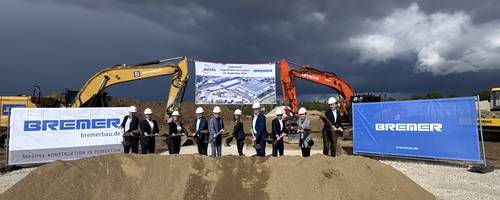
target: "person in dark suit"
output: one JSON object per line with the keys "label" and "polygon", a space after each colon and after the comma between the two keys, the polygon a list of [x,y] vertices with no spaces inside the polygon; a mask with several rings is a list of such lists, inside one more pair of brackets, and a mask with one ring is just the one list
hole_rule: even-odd
{"label": "person in dark suit", "polygon": [[123,137],[123,141],[122,143],[124,148],[124,152],[125,154],[129,154],[131,149],[133,154],[134,153],[138,153],[139,133],[138,129],[139,125],[139,120],[137,116],[134,114],[137,112],[137,108],[135,106],[131,106],[128,110],[129,114],[123,118],[122,122],[119,128],[124,130]]}
{"label": "person in dark suit", "polygon": [[178,154],[180,153],[181,143],[181,135],[183,134],[187,134],[181,122],[180,121],[180,114],[177,110],[172,113],[172,120],[168,123],[169,133],[169,140],[168,145],[169,153],[172,154]]}
{"label": "person in dark suit", "polygon": [[341,123],[341,117],[340,112],[337,108],[337,101],[334,97],[330,97],[328,101],[328,102],[330,109],[328,109],[325,113],[325,118],[329,121],[329,125],[324,127],[323,134],[323,153],[324,155],[335,156],[336,154],[337,133],[342,133],[343,131]]}
{"label": "person in dark suit", "polygon": [[211,144],[211,150],[212,148],[211,156],[213,157],[218,156],[216,157],[221,157],[222,155],[222,151],[221,153],[222,147],[222,135],[224,132],[224,124],[223,120],[220,115],[221,111],[221,109],[219,106],[215,106],[213,110],[213,117],[210,119],[209,124],[209,141]]}
{"label": "person in dark suit", "polygon": [[193,123],[193,129],[195,140],[197,144],[198,153],[201,155],[208,155],[208,140],[209,136],[208,127],[208,122],[206,118],[203,114],[204,114],[204,110],[201,106],[196,109],[196,118]]}
{"label": "person in dark suit", "polygon": [[236,140],[237,144],[237,148],[239,156],[244,156],[243,151],[245,136],[243,124],[241,121],[241,117],[240,119],[242,113],[240,109],[236,109],[234,113],[234,119],[235,121],[233,129],[233,136]]}
{"label": "person in dark suit", "polygon": [[268,133],[266,127],[266,119],[265,115],[261,112],[261,107],[259,103],[254,103],[252,106],[254,112],[254,116],[252,118],[252,132],[256,150],[257,156],[265,157],[265,150],[266,140],[268,137]]}
{"label": "person in dark suit", "polygon": [[155,136],[159,136],[159,129],[157,121],[152,119],[152,115],[153,113],[151,109],[150,108],[146,108],[144,112],[146,118],[140,122],[141,138],[141,150],[142,154],[153,153],[155,153]]}
{"label": "person in dark suit", "polygon": [[272,120],[272,137],[271,135],[273,142],[272,156],[277,157],[278,155],[283,157],[284,153],[284,143],[283,138],[286,134],[286,127],[285,121],[283,117],[283,113],[284,114],[282,109],[278,109],[276,112],[276,118]]}

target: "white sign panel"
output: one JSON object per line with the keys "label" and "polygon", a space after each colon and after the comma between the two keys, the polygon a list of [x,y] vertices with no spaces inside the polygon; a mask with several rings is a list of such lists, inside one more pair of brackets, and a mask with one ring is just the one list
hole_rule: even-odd
{"label": "white sign panel", "polygon": [[84,157],[123,152],[122,142],[122,133],[118,128],[124,116],[128,114],[128,108],[115,108],[108,107],[104,108],[15,108],[11,110],[10,121],[9,150],[8,165],[50,162],[56,160],[67,160],[78,159]]}
{"label": "white sign panel", "polygon": [[276,68],[275,63],[257,64],[226,64],[195,61],[196,75],[196,91],[195,100],[196,104],[250,104],[257,102],[264,104],[274,104],[276,101]]}

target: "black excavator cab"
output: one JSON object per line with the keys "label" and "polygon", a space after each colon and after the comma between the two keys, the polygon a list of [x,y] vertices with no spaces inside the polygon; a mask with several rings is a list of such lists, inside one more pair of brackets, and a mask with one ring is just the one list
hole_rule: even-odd
{"label": "black excavator cab", "polygon": [[[107,92],[102,92],[93,96],[91,100],[87,103],[82,105],[82,107],[108,107],[108,103],[111,99],[111,96],[108,96]],[[73,101],[74,101],[76,96],[78,95],[79,91],[72,90],[66,89],[66,91],[64,94],[66,107],[67,106],[69,107]]]}

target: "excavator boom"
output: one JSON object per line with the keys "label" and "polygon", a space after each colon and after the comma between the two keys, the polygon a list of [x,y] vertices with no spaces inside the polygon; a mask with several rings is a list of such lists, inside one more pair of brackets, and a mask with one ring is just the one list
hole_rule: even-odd
{"label": "excavator boom", "polygon": [[345,113],[347,114],[347,105],[351,104],[351,99],[354,94],[354,91],[346,81],[336,75],[332,73],[322,71],[306,66],[299,66],[300,69],[293,69],[289,66],[289,62],[285,59],[281,59],[280,62],[280,77],[282,84],[282,88],[284,100],[290,102],[290,106],[295,113],[298,109],[297,97],[296,88],[293,82],[293,78],[298,78],[316,83],[322,85],[329,87],[335,90],[343,100],[340,100],[341,105]]}
{"label": "excavator boom", "polygon": [[178,102],[182,101],[184,91],[188,78],[188,74],[187,57],[180,58],[179,64],[165,64],[166,62],[175,59],[161,60],[128,66],[124,65],[108,67],[91,77],[77,94],[69,107],[77,107],[88,106],[93,100],[93,99],[108,87],[117,84],[126,82],[146,79],[160,76],[173,75],[172,82],[169,93],[166,106],[167,112],[165,117],[168,119],[168,113],[173,112],[174,108]]}

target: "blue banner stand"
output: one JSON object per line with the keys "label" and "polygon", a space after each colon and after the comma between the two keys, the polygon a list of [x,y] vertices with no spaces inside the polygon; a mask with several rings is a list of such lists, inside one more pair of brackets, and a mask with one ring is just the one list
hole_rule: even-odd
{"label": "blue banner stand", "polygon": [[[430,156],[420,156],[417,154],[413,155],[409,154],[409,155],[394,153],[390,153],[391,151],[384,152],[384,150],[380,150],[370,151],[370,148],[373,150],[374,146],[367,148],[363,146],[361,151],[355,149],[354,154],[362,155],[366,155],[397,158],[410,159],[424,160],[429,161],[457,161],[461,162],[470,163],[469,166],[472,166],[468,170],[472,172],[487,173],[493,171],[493,167],[488,165],[486,159],[484,147],[483,131],[481,121],[476,119],[480,119],[479,104],[479,96],[475,97],[468,97],[464,98],[465,100],[469,99],[468,109],[472,109],[472,111],[466,116],[471,117],[475,114],[474,120],[479,121],[479,124],[476,124],[476,129],[476,133],[479,132],[480,141],[475,142],[475,145],[478,151],[475,151],[479,157],[473,155],[474,159],[468,158],[461,159],[460,157],[451,157],[449,158],[441,156],[436,157]],[[366,124],[369,126],[373,125],[377,126],[370,121],[370,117],[374,117],[369,115],[365,116],[358,116],[358,123],[360,123],[360,118],[364,118],[362,119],[371,122],[363,124],[365,127],[357,128],[358,133],[354,132],[354,135],[358,134],[361,129],[361,134],[369,134],[366,131]],[[369,135],[372,137],[367,140],[371,140],[371,142],[377,143],[377,139],[378,135]],[[358,138],[353,138],[353,148],[356,148],[356,142],[364,142],[362,141],[356,141],[356,139],[359,139],[359,134]],[[475,109],[470,107],[471,106],[470,101],[473,100],[475,104]],[[353,131],[356,131],[356,121],[353,120]],[[362,111],[369,114],[371,109],[367,109]],[[356,113],[353,108],[353,114],[357,114]],[[388,119],[386,122],[391,123]],[[474,134],[477,136],[474,138],[477,138],[478,134]],[[377,104],[375,103],[367,103],[370,104]],[[406,128],[401,126],[400,128]],[[410,119],[409,117],[405,119]],[[393,128],[392,126],[388,128]],[[479,131],[477,128],[479,126]],[[363,137],[368,137],[366,135]],[[393,140],[389,142],[394,142]],[[391,109],[387,109],[386,111]],[[357,147],[359,148],[359,144]]]}

